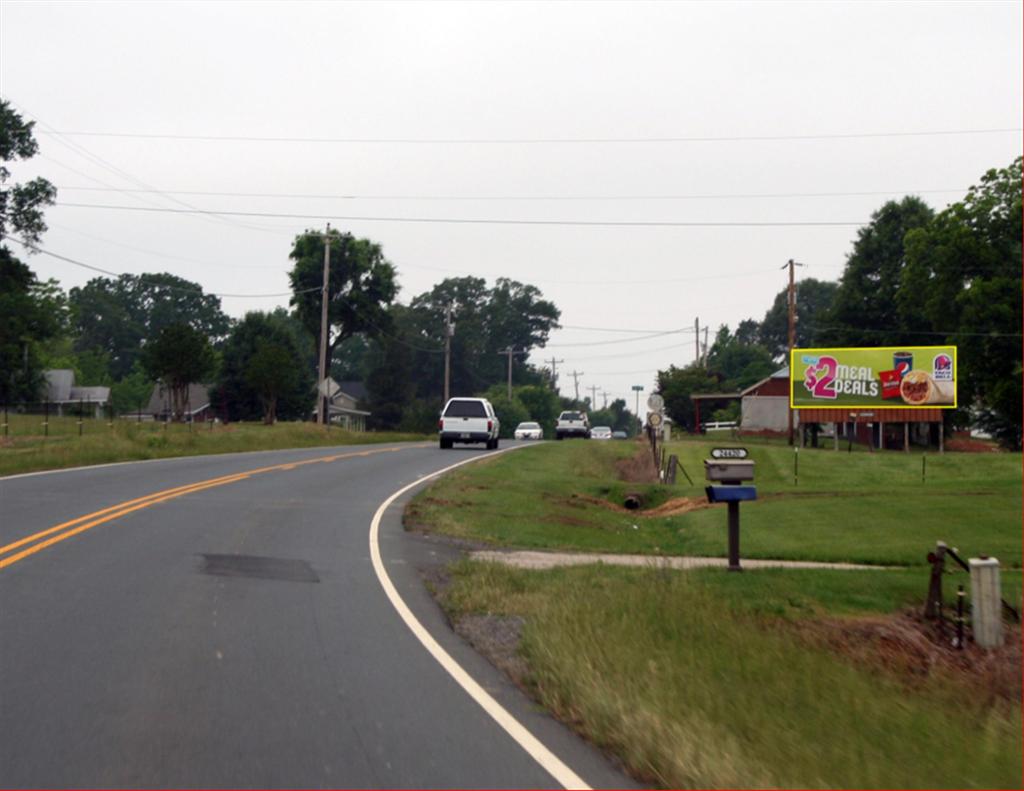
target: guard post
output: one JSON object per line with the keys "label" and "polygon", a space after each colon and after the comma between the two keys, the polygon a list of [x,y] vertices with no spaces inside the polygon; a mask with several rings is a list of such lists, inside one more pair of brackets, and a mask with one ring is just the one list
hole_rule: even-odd
{"label": "guard post", "polygon": [[755,486],[741,484],[754,479],[754,461],[747,458],[749,452],[744,448],[712,448],[711,453],[712,458],[704,460],[706,479],[713,484],[705,487],[707,498],[710,503],[726,502],[728,510],[728,571],[741,571],[739,552],[739,506],[741,501],[757,499]]}

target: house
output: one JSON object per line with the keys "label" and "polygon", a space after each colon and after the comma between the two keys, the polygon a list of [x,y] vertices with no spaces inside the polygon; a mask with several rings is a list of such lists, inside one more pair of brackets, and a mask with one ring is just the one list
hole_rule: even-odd
{"label": "house", "polygon": [[[184,409],[182,415],[184,422],[202,422],[213,418],[208,385],[193,383],[189,385]],[[146,418],[156,420],[165,421],[173,419],[170,389],[158,381],[154,387],[148,403],[142,413]]]}
{"label": "house", "polygon": [[110,388],[105,386],[80,387],[74,385],[74,371],[69,369],[52,369],[44,372],[46,382],[44,397],[47,402],[56,405],[58,415],[62,415],[65,409],[80,409],[84,415],[86,410],[91,410],[96,418],[102,417],[102,413],[110,401]]}
{"label": "house", "polygon": [[[340,384],[329,377],[318,387],[319,394],[328,396],[328,407],[327,412],[329,421],[346,429],[354,431],[366,431],[366,419],[371,413],[357,408],[359,401],[367,396],[365,388],[360,382],[344,382]],[[313,413],[314,420],[319,416],[319,405],[323,398],[318,398]]]}

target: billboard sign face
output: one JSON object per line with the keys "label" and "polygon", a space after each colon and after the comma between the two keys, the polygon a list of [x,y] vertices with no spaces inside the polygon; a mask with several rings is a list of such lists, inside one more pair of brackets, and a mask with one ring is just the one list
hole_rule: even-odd
{"label": "billboard sign face", "polygon": [[795,408],[955,408],[957,404],[956,383],[957,366],[955,345],[927,347],[835,348],[793,349],[790,362],[790,407]]}

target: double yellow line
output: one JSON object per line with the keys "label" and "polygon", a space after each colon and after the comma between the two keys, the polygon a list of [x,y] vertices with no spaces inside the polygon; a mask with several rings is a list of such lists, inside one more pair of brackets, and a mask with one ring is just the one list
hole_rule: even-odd
{"label": "double yellow line", "polygon": [[245,480],[253,476],[275,471],[292,470],[309,464],[328,463],[347,458],[362,457],[401,450],[400,446],[327,456],[265,467],[197,482],[152,493],[142,497],[120,503],[59,524],[0,547],[0,570],[51,546],[94,527],[139,510],[193,493]]}

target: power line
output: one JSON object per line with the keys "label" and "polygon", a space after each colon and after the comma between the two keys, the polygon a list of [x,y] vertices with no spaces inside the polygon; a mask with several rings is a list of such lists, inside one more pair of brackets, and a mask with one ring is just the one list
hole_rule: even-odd
{"label": "power line", "polygon": [[598,346],[645,341],[654,338],[674,334],[679,334],[685,330],[677,329],[653,333],[633,338],[629,338],[606,341],[600,341],[560,344],[548,344],[543,348],[562,348],[586,346]]}
{"label": "power line", "polygon": [[[290,296],[297,294],[321,290],[318,288],[304,289],[299,291],[267,294],[245,294],[221,293],[205,291],[201,287],[197,289],[169,285],[162,283],[154,283],[164,289],[189,293],[196,293],[224,298],[270,298]],[[86,269],[118,278],[129,273],[121,273],[94,266],[50,251],[28,243],[20,239],[4,234],[0,238],[16,242],[31,251],[41,253],[51,257]],[[135,275],[141,282],[155,282],[143,275]]]}
{"label": "power line", "polygon": [[166,195],[188,195],[210,197],[228,197],[354,201],[358,200],[375,201],[539,201],[662,201],[685,200],[816,198],[831,197],[856,197],[901,194],[917,194],[964,193],[968,188],[942,189],[914,189],[855,191],[767,193],[710,193],[639,195],[634,194],[612,195],[514,195],[348,194],[246,192],[185,190],[157,190],[121,189],[114,187],[94,187],[58,186],[58,190],[71,191],[137,193],[154,193]]}
{"label": "power line", "polygon": [[722,222],[684,221],[593,221],[494,219],[401,217],[359,216],[349,216],[238,211],[164,208],[58,202],[53,205],[64,207],[181,214],[297,219],[306,220],[328,220],[354,222],[388,222],[430,224],[517,225],[607,227],[814,227],[863,226],[867,224],[867,220],[849,221],[726,221]]}
{"label": "power line", "polygon": [[1022,132],[1020,127],[1000,128],[907,131],[903,132],[893,131],[821,134],[705,136],[625,137],[577,137],[495,138],[475,137],[455,138],[373,137],[304,137],[120,132],[86,131],[40,131],[40,134],[62,135],[68,137],[97,137],[121,139],[182,140],[212,142],[265,142],[276,143],[456,145],[461,144],[522,144],[526,145],[603,144],[651,144],[729,142],[795,141],[927,137],[1011,133]]}

